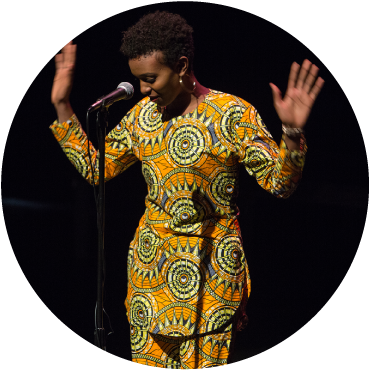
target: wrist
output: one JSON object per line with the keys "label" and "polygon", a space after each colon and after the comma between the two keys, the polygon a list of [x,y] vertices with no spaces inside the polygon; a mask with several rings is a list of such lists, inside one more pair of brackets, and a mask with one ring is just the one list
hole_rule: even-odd
{"label": "wrist", "polygon": [[67,109],[67,108],[71,107],[69,100],[65,101],[61,101],[54,103],[53,104],[54,108],[57,110],[63,109]]}
{"label": "wrist", "polygon": [[304,135],[304,130],[301,128],[289,126],[283,123],[282,124],[282,129],[284,134],[291,139],[293,139],[300,138],[303,133]]}
{"label": "wrist", "polygon": [[61,102],[54,104],[55,109],[58,117],[58,122],[61,123],[67,121],[73,114],[74,113],[70,104],[68,100],[67,102]]}

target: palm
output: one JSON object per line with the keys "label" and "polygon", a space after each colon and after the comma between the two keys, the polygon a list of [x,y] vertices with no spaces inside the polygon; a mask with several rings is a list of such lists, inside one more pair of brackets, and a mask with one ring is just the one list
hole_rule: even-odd
{"label": "palm", "polygon": [[306,123],[311,111],[313,105],[325,81],[321,77],[317,78],[319,68],[317,67],[307,60],[303,62],[301,69],[297,63],[292,64],[288,83],[288,87],[283,99],[280,91],[274,84],[270,84],[273,95],[274,105],[280,119],[285,126],[292,127],[302,128]]}
{"label": "palm", "polygon": [[62,102],[67,102],[72,88],[74,71],[76,58],[76,45],[73,45],[71,41],[62,49],[62,53],[55,55],[55,63],[56,69],[51,95],[51,100],[54,105],[56,105]]}

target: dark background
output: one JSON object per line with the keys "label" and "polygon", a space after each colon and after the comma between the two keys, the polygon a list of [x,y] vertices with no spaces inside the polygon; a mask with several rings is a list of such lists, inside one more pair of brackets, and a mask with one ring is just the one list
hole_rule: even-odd
{"label": "dark background", "polygon": [[[237,336],[235,359],[239,360],[253,356],[281,342],[303,326],[322,308],[340,284],[353,260],[363,232],[368,200],[368,174],[365,148],[356,118],[345,95],[333,77],[317,57],[291,35],[261,18],[242,11],[218,5],[182,2],[148,6],[125,12],[101,22],[74,39],[78,46],[78,57],[71,103],[83,125],[87,107],[99,97],[113,90],[122,81],[132,82],[137,92],[131,101],[117,103],[110,108],[110,129],[114,127],[123,115],[141,98],[138,85],[131,75],[126,61],[119,52],[121,32],[134,23],[145,13],[159,9],[180,13],[194,29],[196,52],[194,66],[197,79],[205,86],[242,97],[257,108],[276,141],[280,142],[281,124],[273,107],[269,82],[273,82],[284,92],[291,63],[307,58],[318,65],[326,84],[317,101],[306,128],[309,149],[302,182],[294,195],[288,200],[276,199],[265,191],[242,169],[239,200],[240,218],[245,250],[252,278],[252,293],[247,308],[250,324]],[[92,342],[94,327],[94,310],[96,298],[96,258],[97,238],[95,208],[92,189],[66,159],[48,128],[57,116],[50,102],[50,94],[54,71],[54,62],[52,57],[30,87],[20,105],[10,130],[3,161],[2,176],[3,211],[10,240],[23,272],[41,299],[58,318],[83,338]],[[126,261],[128,246],[144,210],[144,198],[147,192],[140,165],[136,164],[106,186],[106,245],[107,270],[105,307],[110,316],[114,332],[108,339],[107,351],[130,360],[129,330],[124,303],[126,292]]]}

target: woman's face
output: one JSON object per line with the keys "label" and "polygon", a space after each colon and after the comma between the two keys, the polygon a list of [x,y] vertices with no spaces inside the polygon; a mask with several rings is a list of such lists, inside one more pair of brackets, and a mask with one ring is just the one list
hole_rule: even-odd
{"label": "woman's face", "polygon": [[179,76],[183,76],[182,72],[177,73],[172,69],[163,63],[163,54],[159,50],[149,55],[140,57],[136,59],[130,59],[129,64],[132,74],[140,80],[140,89],[142,94],[150,97],[151,101],[156,102],[159,107],[164,107],[170,105],[178,96],[183,91],[179,82]]}

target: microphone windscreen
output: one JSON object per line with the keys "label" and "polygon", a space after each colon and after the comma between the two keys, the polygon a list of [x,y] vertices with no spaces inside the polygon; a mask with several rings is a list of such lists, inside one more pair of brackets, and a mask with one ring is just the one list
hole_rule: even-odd
{"label": "microphone windscreen", "polygon": [[123,82],[119,84],[117,88],[125,88],[127,95],[126,94],[126,99],[131,99],[134,93],[134,89],[132,85],[130,83],[126,82]]}

